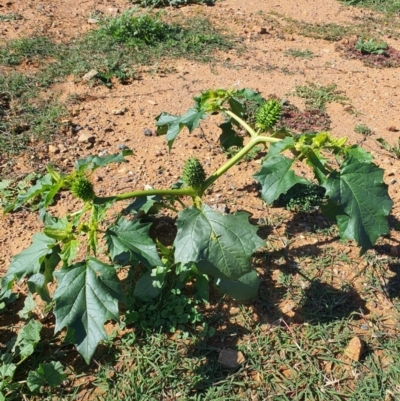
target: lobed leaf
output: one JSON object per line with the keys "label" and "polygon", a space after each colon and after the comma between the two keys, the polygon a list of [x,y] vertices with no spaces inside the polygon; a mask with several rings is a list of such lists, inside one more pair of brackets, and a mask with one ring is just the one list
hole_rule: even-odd
{"label": "lobed leaf", "polygon": [[56,240],[41,233],[38,233],[33,236],[32,245],[14,257],[10,266],[6,274],[1,281],[2,290],[1,294],[10,289],[16,279],[18,280],[29,274],[39,273],[46,258],[51,256],[53,252],[57,252],[58,249],[54,249],[56,244]]}
{"label": "lobed leaf", "polygon": [[91,155],[86,158],[77,160],[75,164],[76,170],[80,172],[84,172],[89,170],[93,171],[98,168],[103,167],[109,164],[114,163],[120,163],[128,161],[125,158],[125,157],[133,154],[133,151],[129,149],[123,149],[119,154],[115,154],[104,156],[95,156]]}
{"label": "lobed leaf", "polygon": [[307,180],[301,177],[296,176],[294,172],[291,168],[295,160],[286,157],[282,155],[278,155],[266,159],[263,164],[261,170],[252,176],[261,184],[261,198],[268,204],[270,204],[277,199],[280,195],[285,193],[296,184],[299,183],[308,184]]}
{"label": "lobed leaf", "polygon": [[37,321],[32,319],[24,326],[19,330],[17,338],[12,350],[14,352],[18,351],[21,361],[24,360],[33,354],[36,346],[40,340],[40,333],[42,328],[42,324]]}
{"label": "lobed leaf", "polygon": [[184,264],[195,263],[201,273],[224,279],[237,279],[251,270],[252,255],[256,250],[264,245],[264,241],[256,234],[257,228],[251,225],[248,221],[249,214],[245,212],[238,212],[232,215],[224,215],[204,204],[201,209],[191,207],[180,212],[176,223],[178,230],[174,243],[175,249],[175,262]]}
{"label": "lobed leaf", "polygon": [[373,164],[358,161],[356,158],[352,158],[342,165],[341,172],[333,172],[322,185],[326,190],[326,194],[329,198],[328,205],[322,207],[322,212],[329,217],[336,220],[340,231],[341,238],[355,240],[361,248],[361,253],[363,253],[368,249],[372,248],[377,238],[381,235],[385,234],[389,231],[388,222],[388,217],[393,203],[388,194],[388,187],[383,181],[383,170]]}
{"label": "lobed leaf", "polygon": [[126,265],[130,263],[142,263],[149,268],[162,265],[155,244],[149,235],[150,225],[152,224],[144,224],[138,221],[130,221],[123,217],[120,217],[114,225],[107,229],[105,236],[106,241],[113,261],[121,265]]}
{"label": "lobed leaf", "polygon": [[68,267],[64,267],[54,274],[58,282],[58,287],[54,294],[55,306],[54,312],[56,319],[55,333],[66,327],[73,330],[74,342],[78,350],[88,364],[99,342],[107,337],[103,324],[109,319],[118,320],[119,316],[118,302],[124,300],[122,289],[114,267],[106,264],[94,258],[88,258],[86,262],[80,262]]}
{"label": "lobed leaf", "polygon": [[222,131],[222,133],[219,138],[221,147],[226,150],[233,146],[236,146],[240,148],[243,147],[244,138],[237,135],[236,131],[232,129],[232,123],[230,120],[219,125],[219,129],[220,127]]}
{"label": "lobed leaf", "polygon": [[29,389],[33,392],[37,392],[44,386],[48,386],[53,389],[61,384],[67,378],[63,371],[63,367],[60,362],[55,362],[53,361],[49,363],[40,364],[38,368],[34,371],[30,371],[27,378],[27,384]]}
{"label": "lobed leaf", "polygon": [[191,108],[182,116],[177,116],[169,114],[164,112],[156,117],[157,135],[166,135],[167,140],[169,149],[171,149],[174,142],[177,136],[184,127],[187,127],[190,133],[199,126],[200,119],[206,119],[206,114],[203,110],[199,110]]}

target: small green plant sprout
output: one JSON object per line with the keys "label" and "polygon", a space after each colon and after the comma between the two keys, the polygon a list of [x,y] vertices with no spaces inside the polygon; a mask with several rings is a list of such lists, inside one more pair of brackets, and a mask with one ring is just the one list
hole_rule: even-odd
{"label": "small green plant sprout", "polygon": [[395,157],[399,159],[400,159],[400,136],[398,139],[398,145],[396,146],[391,146],[387,141],[382,138],[380,138],[376,139],[376,140],[381,147],[389,152]]}
{"label": "small green plant sprout", "polygon": [[[157,134],[165,136],[169,149],[185,127],[191,134],[209,115],[220,114],[225,121],[221,124],[220,146],[225,150],[235,145],[239,150],[208,176],[197,158],[189,158],[183,167],[182,180],[168,188],[139,190],[100,197],[90,180],[90,173],[111,163],[123,163],[133,152],[128,149],[114,155],[88,157],[76,161],[74,171],[64,174],[48,165],[46,174],[24,193],[19,194],[6,211],[11,212],[36,198],[44,226],[43,232],[35,234],[29,247],[14,257],[5,276],[1,280],[1,297],[9,299],[15,282],[26,277],[30,291],[39,295],[52,308],[56,320],[55,332],[67,329],[68,334],[88,364],[99,342],[107,338],[103,324],[108,320],[118,320],[121,314],[119,306],[134,298],[139,302],[151,299],[155,302],[164,296],[185,296],[207,301],[210,287],[240,301],[256,297],[260,280],[252,263],[254,253],[267,244],[257,233],[257,227],[250,225],[248,212],[222,213],[207,205],[205,194],[223,175],[257,149],[267,152],[260,169],[252,176],[260,183],[260,197],[269,205],[298,185],[310,185],[309,181],[295,173],[294,166],[301,162],[314,174],[321,196],[321,212],[338,223],[341,238],[355,240],[362,254],[373,246],[378,237],[388,232],[388,218],[392,205],[383,177],[383,171],[373,163],[371,154],[356,145],[347,145],[347,138],[334,138],[327,132],[296,134],[285,128],[275,128],[281,114],[281,103],[275,99],[266,101],[260,94],[249,89],[211,89],[194,98],[194,104],[182,116],[163,112],[156,117]],[[164,208],[176,214],[173,243],[165,244],[151,232],[147,215]],[[76,211],[60,216],[52,216],[47,209],[59,191],[69,191],[82,201]],[[188,305],[177,300],[172,304],[178,318],[160,323],[175,327],[199,320]],[[120,269],[129,270],[131,281],[127,287],[117,274]],[[141,318],[127,309],[125,319],[131,323]],[[317,204],[317,191],[307,195],[312,207]],[[122,205],[120,214],[114,214],[118,203]],[[50,295],[48,286],[52,282],[55,292]],[[184,290],[189,282],[191,290]]]}
{"label": "small green plant sprout", "polygon": [[296,58],[310,59],[314,57],[315,57],[314,53],[311,51],[307,49],[303,50],[297,49],[287,49],[284,54],[287,56],[293,57]]}
{"label": "small green plant sprout", "polygon": [[363,124],[359,124],[354,127],[354,131],[357,133],[365,136],[369,136],[373,134],[373,133],[372,129],[367,126],[368,125]]}
{"label": "small green plant sprout", "polygon": [[376,42],[374,39],[370,38],[369,40],[365,41],[361,38],[360,37],[355,46],[356,50],[357,50],[363,54],[374,54],[379,55],[384,54],[388,47],[387,43],[381,42]]}

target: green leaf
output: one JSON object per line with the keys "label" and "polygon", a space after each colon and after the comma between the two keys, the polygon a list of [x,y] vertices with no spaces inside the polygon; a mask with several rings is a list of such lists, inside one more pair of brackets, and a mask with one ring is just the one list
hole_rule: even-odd
{"label": "green leaf", "polygon": [[70,265],[76,257],[78,253],[80,243],[81,242],[75,239],[71,239],[63,245],[62,252],[60,255],[62,261],[64,265]]}
{"label": "green leaf", "polygon": [[256,92],[250,89],[245,88],[237,90],[234,94],[234,97],[238,98],[242,98],[248,101],[254,101],[260,105],[262,105],[265,101],[265,99],[261,96],[259,92]]}
{"label": "green leaf", "polygon": [[44,386],[48,386],[53,389],[62,384],[63,381],[67,378],[63,371],[63,365],[59,362],[49,362],[51,363],[40,364],[38,368],[34,371],[30,371],[27,378],[27,383],[29,390],[33,392],[37,392]]}
{"label": "green leaf", "polygon": [[388,217],[393,203],[388,194],[388,187],[383,181],[383,170],[373,164],[360,162],[356,159],[352,158],[343,165],[340,172],[333,172],[328,178],[323,185],[326,190],[326,194],[329,198],[328,205],[321,208],[323,213],[332,219],[336,219],[340,232],[341,238],[355,240],[361,248],[361,253],[363,253],[368,249],[372,248],[376,240],[379,236],[387,233],[389,229],[388,224]]}
{"label": "green leaf", "polygon": [[279,154],[288,149],[290,149],[294,148],[295,144],[293,137],[286,137],[282,140],[271,144],[267,155],[266,158],[270,158]]}
{"label": "green leaf", "polygon": [[12,379],[14,375],[17,365],[16,365],[12,363],[5,363],[2,361],[3,362],[1,366],[0,367],[0,389],[2,388],[1,383],[7,379]]}
{"label": "green leaf", "polygon": [[239,117],[244,117],[246,110],[242,103],[237,99],[231,97],[228,100],[229,105],[232,112]]}
{"label": "green leaf", "polygon": [[263,163],[261,170],[253,176],[261,185],[261,198],[268,204],[270,204],[277,199],[280,195],[285,193],[293,186],[298,183],[308,184],[307,180],[301,177],[296,176],[294,172],[291,168],[295,160],[296,159],[290,159],[281,155],[279,155],[266,159]]}
{"label": "green leaf", "polygon": [[157,213],[162,203],[162,197],[157,195],[148,196],[136,198],[134,202],[133,202],[124,209],[124,213],[131,213],[136,214],[140,212],[147,214],[152,212]]}
{"label": "green leaf", "polygon": [[14,353],[18,350],[21,361],[29,357],[34,351],[36,346],[40,340],[40,333],[42,328],[42,324],[35,320],[30,320],[26,325],[19,330],[18,334],[17,339],[12,350]]}
{"label": "green leaf", "polygon": [[232,129],[232,123],[230,120],[219,125],[219,129],[220,127],[222,131],[222,133],[219,138],[221,147],[226,150],[233,146],[236,146],[240,148],[243,147],[244,138],[237,135],[236,131]]}
{"label": "green leaf", "polygon": [[115,154],[104,156],[90,156],[86,158],[77,160],[75,164],[76,170],[80,172],[84,172],[88,170],[93,171],[98,168],[103,167],[111,163],[118,163],[127,162],[125,157],[133,154],[133,151],[129,149],[123,149],[119,154]]}
{"label": "green leaf", "polygon": [[67,217],[58,218],[50,216],[47,212],[44,216],[44,221],[45,227],[43,231],[48,237],[53,238],[59,241],[65,240],[67,238],[72,234],[73,228],[73,224],[68,221]]}
{"label": "green leaf", "polygon": [[32,313],[36,306],[36,303],[31,293],[28,293],[28,294],[24,302],[24,307],[19,312],[18,310],[18,315],[20,318],[21,319],[25,320],[29,319]]}
{"label": "green leaf", "polygon": [[258,294],[258,289],[261,281],[257,275],[256,271],[253,270],[236,280],[227,280],[221,279],[217,284],[222,292],[230,296],[236,300],[241,302],[255,298]]}
{"label": "green leaf", "polygon": [[181,130],[185,127],[187,127],[190,133],[199,126],[199,122],[201,119],[205,119],[207,115],[201,110],[191,109],[186,110],[188,111],[182,116],[177,116],[166,113],[162,113],[156,117],[157,135],[165,135],[168,142],[168,146],[170,150],[177,136]]}
{"label": "green leaf", "polygon": [[357,145],[352,145],[352,146],[345,148],[344,153],[346,154],[346,158],[351,159],[349,158],[354,158],[358,160],[360,162],[364,162],[371,163],[374,158],[371,153],[365,150],[361,147]]}
{"label": "green leaf", "polygon": [[23,194],[19,194],[15,202],[4,211],[7,212],[12,210],[16,210],[22,206],[25,203],[35,198],[40,195],[44,197],[46,193],[47,193],[52,189],[53,185],[51,174],[47,174],[41,178]]}
{"label": "green leaf", "polygon": [[314,174],[320,185],[321,184],[326,180],[326,178],[330,171],[325,167],[326,159],[325,159],[316,153],[311,149],[310,149],[306,152],[307,164],[311,166],[314,172]]}
{"label": "green leaf", "polygon": [[203,274],[197,274],[195,283],[196,289],[199,295],[203,302],[208,303],[209,301],[209,281],[207,276]]}
{"label": "green leaf", "polygon": [[219,278],[236,279],[251,270],[252,255],[256,250],[264,245],[264,241],[256,234],[257,229],[248,222],[249,214],[245,212],[238,212],[232,215],[224,215],[204,204],[201,210],[193,207],[186,209],[179,213],[177,223],[178,232],[174,242],[175,250],[175,262],[184,264],[195,263],[201,272]]}
{"label": "green leaf", "polygon": [[136,297],[144,299],[149,298],[153,298],[157,297],[160,293],[161,290],[153,285],[154,279],[151,275],[151,271],[148,271],[143,274],[136,283],[133,295]]}
{"label": "green leaf", "polygon": [[152,224],[144,224],[139,221],[130,221],[121,216],[114,225],[107,229],[105,236],[111,257],[114,262],[121,265],[125,265],[131,263],[142,263],[149,268],[156,266],[162,265],[155,244],[149,235],[150,225]]}
{"label": "green leaf", "polygon": [[228,90],[222,89],[213,89],[204,91],[198,96],[193,97],[195,102],[195,106],[197,110],[203,110],[204,112],[208,112],[212,113],[221,111],[221,109],[226,101],[231,98],[234,92],[232,89]]}
{"label": "green leaf", "polygon": [[54,273],[58,283],[58,287],[54,294],[56,323],[55,333],[65,327],[74,329],[75,344],[78,350],[88,364],[97,346],[98,342],[106,338],[106,333],[103,325],[106,320],[119,320],[118,301],[124,301],[123,292],[114,267],[103,263],[95,258],[90,258],[85,262],[78,263],[69,267],[65,267]]}
{"label": "green leaf", "polygon": [[49,282],[44,274],[40,273],[36,273],[30,277],[27,283],[29,290],[32,294],[35,293],[39,294],[40,296],[45,302],[50,303],[51,301],[51,297],[50,297],[47,285]]}
{"label": "green leaf", "polygon": [[3,292],[10,289],[16,278],[18,280],[24,277],[25,275],[39,272],[47,255],[51,254],[56,243],[55,240],[41,233],[33,235],[32,245],[14,257],[10,266],[6,274],[3,278],[1,283]]}

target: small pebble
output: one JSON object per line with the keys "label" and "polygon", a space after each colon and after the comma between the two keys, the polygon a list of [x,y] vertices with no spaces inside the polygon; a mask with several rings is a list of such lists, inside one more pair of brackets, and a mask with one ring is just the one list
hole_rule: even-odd
{"label": "small pebble", "polygon": [[152,130],[148,128],[144,128],[143,130],[143,134],[146,136],[153,136],[154,134],[153,130]]}

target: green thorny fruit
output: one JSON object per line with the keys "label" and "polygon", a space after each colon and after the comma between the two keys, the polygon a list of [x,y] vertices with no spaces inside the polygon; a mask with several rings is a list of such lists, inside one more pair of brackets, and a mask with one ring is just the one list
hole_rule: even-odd
{"label": "green thorny fruit", "polygon": [[266,131],[273,128],[281,116],[281,105],[279,101],[275,99],[270,99],[258,108],[256,115],[256,127],[262,131]]}
{"label": "green thorny fruit", "polygon": [[84,175],[80,174],[76,174],[73,178],[70,189],[74,196],[86,202],[89,201],[93,200],[95,196],[93,185],[88,178]]}
{"label": "green thorny fruit", "polygon": [[200,189],[206,178],[205,172],[200,162],[197,158],[192,157],[187,160],[184,165],[182,179],[186,185],[191,187],[195,189]]}

